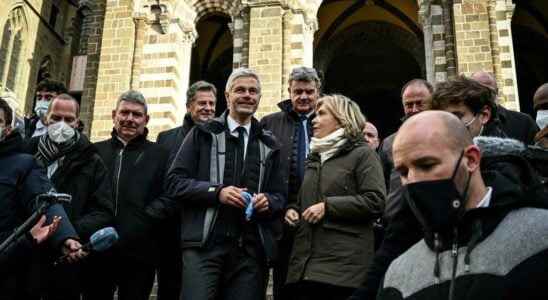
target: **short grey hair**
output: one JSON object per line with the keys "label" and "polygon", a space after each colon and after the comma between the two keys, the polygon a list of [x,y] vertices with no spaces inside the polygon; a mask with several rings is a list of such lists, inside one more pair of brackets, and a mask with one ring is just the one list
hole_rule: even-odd
{"label": "short grey hair", "polygon": [[254,70],[246,68],[238,68],[233,70],[227,81],[226,88],[225,86],[225,91],[229,92],[231,89],[233,85],[233,83],[236,79],[244,77],[251,77],[256,79],[258,83],[258,89],[260,94],[261,92],[261,83],[258,75]]}
{"label": "short grey hair", "polygon": [[316,70],[313,68],[307,67],[301,66],[303,67],[297,67],[293,69],[289,77],[288,83],[291,85],[292,81],[314,82],[316,83],[317,90],[318,89],[320,89],[321,85],[321,81]]}
{"label": "short grey hair", "polygon": [[195,94],[199,91],[207,91],[212,92],[215,98],[217,97],[217,91],[216,87],[212,84],[206,81],[197,81],[188,88],[187,95],[186,104],[187,106],[191,104],[194,100]]}
{"label": "short grey hair", "polygon": [[138,104],[143,106],[145,111],[146,115],[148,110],[147,104],[145,98],[141,92],[134,90],[129,90],[120,95],[117,102],[116,109],[117,109],[122,101],[130,102]]}

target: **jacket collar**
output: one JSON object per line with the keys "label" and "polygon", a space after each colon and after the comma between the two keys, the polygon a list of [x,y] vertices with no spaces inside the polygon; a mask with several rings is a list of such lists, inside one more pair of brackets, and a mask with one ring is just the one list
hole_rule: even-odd
{"label": "jacket collar", "polygon": [[[279,145],[271,131],[264,129],[256,118],[252,116],[251,123],[251,129],[249,135],[250,140],[256,138],[260,139],[264,144],[273,149],[278,149]],[[200,130],[210,133],[218,134],[224,131],[229,134],[230,134],[227,122],[227,118],[229,111],[228,108],[220,117],[215,118],[204,124],[200,124],[196,125]]]}
{"label": "jacket collar", "polygon": [[[299,114],[293,110],[291,99],[287,99],[278,103],[277,106],[284,112],[285,112],[291,117],[296,120],[300,119],[299,118]],[[315,115],[315,114],[313,111],[309,120],[311,120]]]}
{"label": "jacket collar", "polygon": [[191,128],[195,126],[195,123],[193,119],[192,118],[190,113],[186,113],[183,120],[183,124],[182,126],[183,130],[188,132]]}
{"label": "jacket collar", "polygon": [[[135,138],[131,140],[127,143],[126,148],[137,148],[142,145],[147,141],[148,130],[145,126],[144,133]],[[124,148],[124,144],[120,141],[116,131],[113,127],[113,129],[111,133],[111,141],[113,145],[117,148]]]}
{"label": "jacket collar", "polygon": [[6,156],[11,154],[23,152],[23,139],[20,133],[15,130],[13,130],[10,134],[5,137],[5,139],[0,142],[0,157],[2,156]]}

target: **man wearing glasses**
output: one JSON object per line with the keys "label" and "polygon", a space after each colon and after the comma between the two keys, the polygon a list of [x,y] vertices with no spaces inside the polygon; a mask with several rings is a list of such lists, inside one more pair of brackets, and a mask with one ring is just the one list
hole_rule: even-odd
{"label": "man wearing glasses", "polygon": [[32,115],[29,117],[25,117],[24,124],[25,124],[24,131],[25,138],[29,138],[42,135],[47,133],[47,127],[45,124],[45,119],[47,110],[52,99],[61,94],[67,93],[67,89],[63,83],[56,81],[45,79],[39,83],[36,89],[36,98]]}

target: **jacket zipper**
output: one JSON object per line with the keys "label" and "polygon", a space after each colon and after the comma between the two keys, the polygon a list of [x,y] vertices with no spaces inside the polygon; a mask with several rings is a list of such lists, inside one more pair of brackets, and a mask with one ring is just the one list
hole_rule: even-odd
{"label": "jacket zipper", "polygon": [[116,181],[116,188],[115,203],[115,207],[114,216],[117,216],[118,210],[118,206],[119,186],[119,181],[121,173],[122,164],[123,160],[123,155],[125,147],[121,149],[120,150],[118,154],[118,167]]}

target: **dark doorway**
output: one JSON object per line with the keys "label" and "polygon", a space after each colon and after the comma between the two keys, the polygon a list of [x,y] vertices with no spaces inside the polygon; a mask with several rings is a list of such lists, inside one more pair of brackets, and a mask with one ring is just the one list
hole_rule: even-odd
{"label": "dark doorway", "polygon": [[548,82],[548,62],[547,58],[548,50],[548,3],[544,0],[534,0],[530,1],[516,1],[516,8],[512,22],[512,30],[518,88],[519,94],[520,110],[534,117],[535,113],[533,107],[533,97],[536,90],[541,85]]}
{"label": "dark doorway", "polygon": [[190,76],[190,84],[200,80],[205,80],[215,85],[217,89],[217,100],[216,115],[219,115],[226,110],[226,102],[224,94],[227,79],[232,70],[233,52],[233,39],[228,26],[231,20],[227,15],[219,14],[212,14],[206,16],[199,21],[196,26],[198,33],[198,38],[193,49]]}
{"label": "dark doorway", "polygon": [[367,119],[377,127],[382,138],[386,137],[399,129],[403,115],[403,110],[401,102],[401,87],[410,80],[416,78],[424,78],[424,53],[422,42],[411,33],[394,25],[382,22],[363,22],[354,25],[330,39],[327,46],[320,50],[319,54],[325,56],[324,60],[318,58],[316,66],[324,73],[324,93],[338,93],[349,97],[358,103]]}

